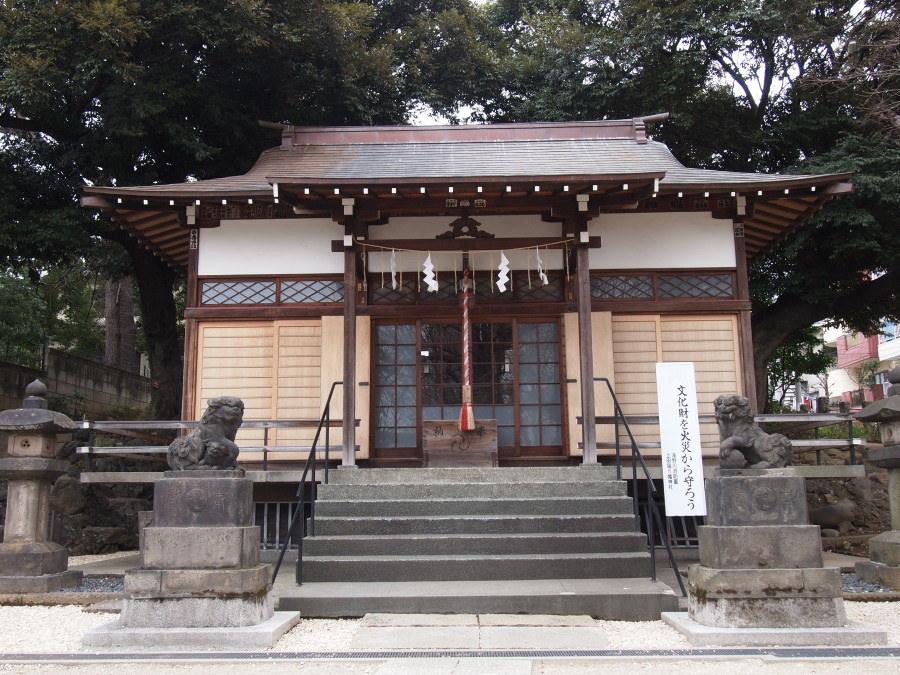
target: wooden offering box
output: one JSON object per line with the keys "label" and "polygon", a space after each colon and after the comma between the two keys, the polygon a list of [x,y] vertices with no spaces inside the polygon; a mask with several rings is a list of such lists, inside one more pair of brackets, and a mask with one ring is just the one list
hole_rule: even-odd
{"label": "wooden offering box", "polygon": [[497,467],[497,420],[476,420],[474,429],[470,431],[460,431],[458,420],[437,420],[423,422],[422,441],[425,467]]}

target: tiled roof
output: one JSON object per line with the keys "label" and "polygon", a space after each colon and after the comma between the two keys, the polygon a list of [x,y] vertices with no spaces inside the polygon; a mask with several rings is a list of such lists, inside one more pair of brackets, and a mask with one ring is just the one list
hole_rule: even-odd
{"label": "tiled roof", "polygon": [[[273,183],[301,202],[308,193],[362,197],[363,189],[403,185],[409,196],[462,184],[517,184],[520,191],[530,183],[561,190],[563,183],[580,183],[580,191],[591,191],[598,200],[611,197],[617,184],[643,185],[645,199],[652,184],[663,194],[717,192],[758,197],[758,223],[749,212],[743,223],[748,233],[747,250],[751,257],[772,246],[797,227],[829,198],[828,193],[846,191],[847,175],[790,175],[743,173],[689,168],[681,164],[664,144],[646,139],[642,119],[578,123],[503,125],[472,127],[409,127],[283,128],[282,145],[263,152],[254,166],[244,175],[177,184],[130,187],[88,187],[85,193],[97,196],[86,204],[104,206],[121,225],[153,247],[156,239],[164,238],[171,248],[160,252],[179,268],[186,262],[186,237],[175,236],[180,228],[177,213],[196,200],[273,200]],[[796,188],[806,192],[781,196]]]}

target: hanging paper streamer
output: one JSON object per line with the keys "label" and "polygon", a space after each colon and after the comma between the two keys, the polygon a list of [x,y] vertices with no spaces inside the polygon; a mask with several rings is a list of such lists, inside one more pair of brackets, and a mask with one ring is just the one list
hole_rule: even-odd
{"label": "hanging paper streamer", "polygon": [[472,406],[471,365],[471,343],[469,313],[469,269],[465,267],[463,277],[463,319],[462,323],[463,341],[462,405],[460,416],[460,431],[466,431],[474,430],[475,425],[474,413]]}
{"label": "hanging paper streamer", "polygon": [[392,289],[396,290],[398,286],[397,277],[397,269],[396,250],[391,251],[390,265],[392,284]]}
{"label": "hanging paper streamer", "polygon": [[423,278],[426,284],[428,292],[438,292],[439,285],[435,273],[435,268],[431,258],[431,254],[430,251],[423,265]]}
{"label": "hanging paper streamer", "polygon": [[506,290],[509,279],[509,261],[505,255],[501,250],[500,261],[498,268],[497,285],[497,290],[501,293],[505,292]]}
{"label": "hanging paper streamer", "polygon": [[536,255],[537,267],[538,275],[542,282],[542,285],[546,286],[549,282],[548,277],[545,272],[543,267],[543,263],[542,259],[540,255],[539,249],[535,249],[536,251]]}

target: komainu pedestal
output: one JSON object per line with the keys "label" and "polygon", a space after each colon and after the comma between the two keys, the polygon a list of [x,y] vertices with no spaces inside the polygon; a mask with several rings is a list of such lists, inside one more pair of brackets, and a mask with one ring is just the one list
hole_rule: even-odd
{"label": "komainu pedestal", "polygon": [[858,625],[847,625],[842,596],[840,569],[823,567],[819,527],[808,524],[804,479],[789,468],[720,470],[706,482],[708,510],[707,525],[699,528],[700,563],[690,567],[688,613],[664,613],[662,619],[686,635],[694,646],[775,645],[818,645],[885,644],[885,632]]}
{"label": "komainu pedestal", "polygon": [[125,572],[125,598],[119,620],[84,633],[82,641],[86,647],[136,647],[227,650],[270,647],[299,621],[299,612],[274,612],[271,594],[271,566],[259,562],[260,530],[253,523],[253,482],[235,462],[239,452],[234,437],[242,422],[243,402],[234,396],[213,397],[197,429],[189,435],[177,438],[169,447],[170,470],[155,484],[153,517],[143,525],[141,540],[141,567]]}
{"label": "komainu pedestal", "polygon": [[808,523],[804,479],[789,468],[765,469],[721,470],[706,483],[709,512],[706,525],[699,530],[700,564],[689,568],[689,616],[703,625],[725,627],[764,627],[768,628],[842,626],[845,622],[839,568],[823,568],[819,527]]}
{"label": "komainu pedestal", "polygon": [[252,482],[241,469],[227,470],[169,471],[155,486],[153,519],[143,530],[141,549],[141,568],[127,571],[125,579],[126,596],[121,615],[121,626],[128,627],[223,627],[256,625],[270,619],[274,613],[270,597],[271,565],[259,563],[259,528],[252,524]]}

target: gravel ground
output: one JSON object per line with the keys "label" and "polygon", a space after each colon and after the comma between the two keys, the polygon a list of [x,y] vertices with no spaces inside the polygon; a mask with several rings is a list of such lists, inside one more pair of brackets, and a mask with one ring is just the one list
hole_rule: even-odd
{"label": "gravel ground", "polygon": [[124,592],[124,578],[120,577],[84,577],[80,586],[67,588],[50,592],[53,593],[112,592]]}
{"label": "gravel ground", "polygon": [[[900,661],[866,660],[848,662],[832,661],[782,663],[774,664],[764,659],[746,659],[738,661],[679,661],[647,659],[639,662],[576,660],[565,662],[507,659],[486,659],[468,660],[478,668],[465,667],[467,660],[442,659],[438,662],[430,659],[397,660],[384,663],[374,659],[367,661],[290,663],[290,670],[302,673],[374,673],[378,675],[430,672],[435,675],[473,673],[506,673],[536,675],[555,673],[589,673],[601,669],[610,675],[632,675],[636,672],[695,675],[699,672],[727,672],[732,675],[765,671],[782,673],[835,672],[862,675],[900,671]],[[82,606],[0,606],[0,654],[81,652],[81,633],[116,619],[116,614],[84,612]],[[346,651],[359,624],[358,620],[304,619],[275,645],[273,652]],[[607,637],[609,649],[690,649],[690,645],[682,635],[660,621],[642,622],[596,621]],[[848,620],[888,631],[888,645],[900,647],[900,601],[867,602],[845,601]],[[236,663],[210,665],[128,664],[130,675],[185,672],[219,675],[251,671],[255,673],[284,673],[287,664]],[[122,665],[25,665],[0,663],[0,672],[41,672],[94,673],[119,671]],[[122,578],[88,577],[80,590],[121,590]],[[851,573],[841,576],[845,591],[875,593],[887,591],[883,587],[862,583]],[[132,554],[124,552],[103,556],[83,556],[70,558],[70,565],[82,565]]]}
{"label": "gravel ground", "polygon": [[[80,606],[1,606],[0,611],[0,653],[76,652],[81,650],[80,636],[83,632],[114,620],[116,615],[84,612]],[[359,622],[355,620],[315,619],[304,619],[275,645],[274,652],[347,650]],[[683,636],[660,621],[639,622],[597,621],[597,625],[606,633],[610,649],[687,649],[691,646]],[[859,602],[847,601],[845,604],[848,620],[888,631],[888,645],[900,647],[900,602]]]}
{"label": "gravel ground", "polygon": [[860,581],[854,573],[842,573],[842,589],[844,593],[889,593],[894,590],[877,584]]}

